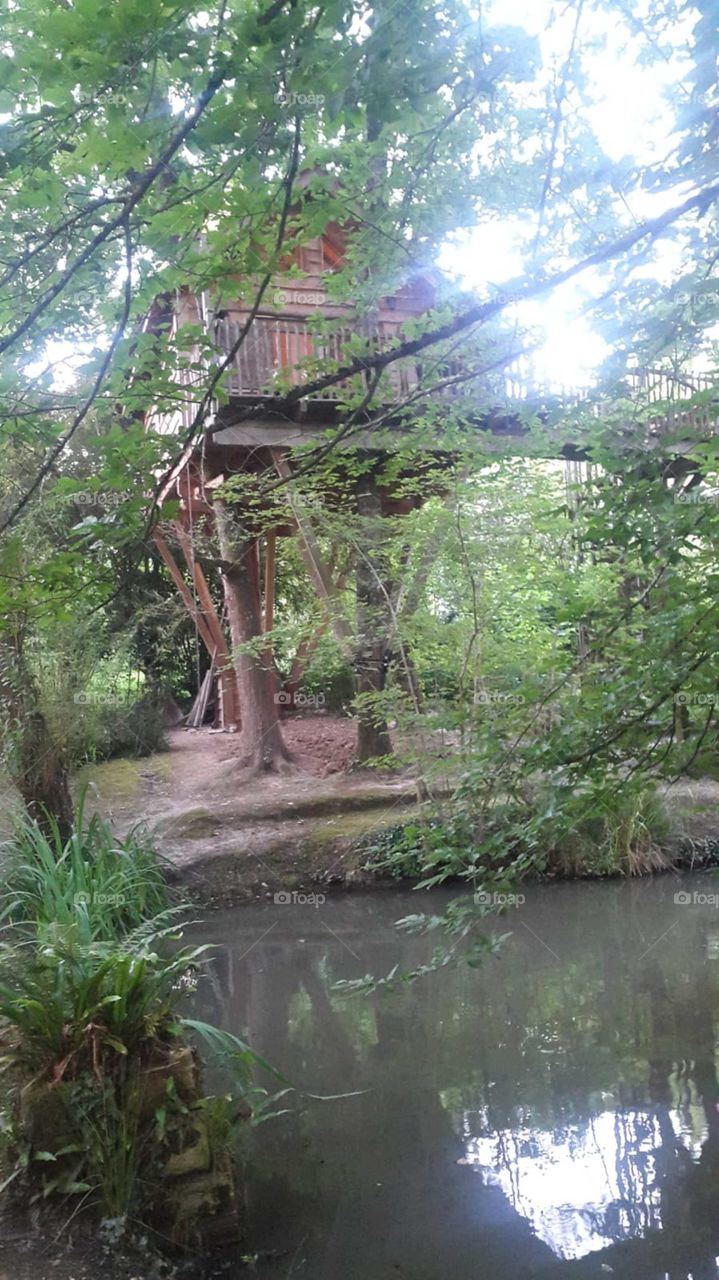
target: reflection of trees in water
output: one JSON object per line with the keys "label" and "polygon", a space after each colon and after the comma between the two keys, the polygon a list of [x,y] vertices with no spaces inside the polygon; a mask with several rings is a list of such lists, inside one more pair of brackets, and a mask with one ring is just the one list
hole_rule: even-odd
{"label": "reflection of trees in water", "polygon": [[607,1233],[614,1240],[645,1234],[648,1230],[662,1225],[656,1202],[656,1174],[655,1163],[659,1134],[654,1118],[635,1112],[616,1112],[614,1122],[615,1148],[615,1171],[618,1199],[609,1206],[606,1217]]}
{"label": "reflection of trees in water", "polygon": [[[503,958],[476,971],[443,972],[392,997],[348,1000],[331,991],[337,977],[357,976],[357,965],[331,937],[302,944],[278,928],[240,960],[241,946],[231,946],[219,966],[213,1001],[222,1000],[225,1024],[247,1033],[252,1043],[297,1083],[316,1093],[371,1089],[371,1094],[342,1103],[306,1105],[296,1120],[261,1135],[264,1168],[303,1213],[322,1235],[338,1206],[338,1181],[351,1201],[369,1183],[398,1178],[428,1197],[427,1214],[435,1212],[422,1179],[430,1167],[462,1196],[461,1184],[452,1171],[460,1147],[481,1132],[498,1136],[509,1181],[505,1193],[520,1212],[528,1212],[518,1180],[518,1150],[531,1159],[548,1135],[558,1144],[578,1133],[598,1148],[602,1179],[614,1189],[606,1204],[577,1206],[586,1236],[625,1242],[650,1232],[660,1223],[679,1240],[710,1218],[708,1206],[717,1182],[716,980],[705,964],[706,937],[700,927],[672,931],[644,957],[641,951],[673,923],[672,909],[626,885],[618,895],[601,891],[602,913],[576,895],[576,912],[563,914],[560,942],[550,933],[561,891],[545,893],[541,912],[531,918],[531,930],[555,943],[559,963],[519,927]],[[384,973],[400,956],[408,966],[424,959],[422,940],[400,940],[383,929],[381,939],[356,928],[357,914],[350,908],[365,968]],[[596,1117],[613,1112],[612,1143],[598,1142]],[[687,1131],[703,1142],[695,1163],[685,1143]],[[695,1280],[702,1276],[703,1257],[695,1263]]]}
{"label": "reflection of trees in water", "polygon": [[654,1168],[654,1150],[659,1137],[657,1123],[651,1114],[606,1111],[592,1120],[551,1131],[523,1127],[497,1133],[491,1130],[467,1139],[465,1163],[474,1164],[489,1184],[499,1185],[517,1211],[530,1221],[541,1238],[559,1255],[570,1259],[607,1244],[660,1227],[659,1197]]}

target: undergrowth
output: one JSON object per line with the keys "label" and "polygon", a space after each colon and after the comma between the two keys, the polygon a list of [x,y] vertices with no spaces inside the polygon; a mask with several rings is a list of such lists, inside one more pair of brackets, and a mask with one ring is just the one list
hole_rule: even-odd
{"label": "undergrowth", "polygon": [[[200,1132],[211,1135],[214,1153],[229,1151],[237,1125],[266,1108],[267,1093],[255,1085],[256,1067],[268,1068],[240,1038],[183,1015],[183,1006],[202,973],[209,948],[182,946],[181,936],[186,907],[171,900],[158,855],[138,831],[118,842],[105,822],[94,816],[86,821],[81,807],[71,836],[64,844],[55,826],[45,835],[34,821],[24,820],[18,827],[7,858],[6,888],[2,904],[3,936],[0,945],[0,1014],[7,1106],[3,1127],[10,1170],[2,1186],[22,1187],[25,1198],[74,1197],[82,1209],[93,1209],[117,1236],[136,1223],[152,1223],[163,1198],[163,1168],[172,1151]],[[200,1061],[192,1042],[199,1040],[231,1070],[232,1090],[219,1098],[204,1096],[200,1084]]]}

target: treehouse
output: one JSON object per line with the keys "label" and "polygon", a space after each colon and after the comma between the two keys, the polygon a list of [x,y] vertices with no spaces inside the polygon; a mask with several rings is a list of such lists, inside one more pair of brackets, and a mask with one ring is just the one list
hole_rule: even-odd
{"label": "treehouse", "polygon": [[[230,476],[273,473],[284,482],[291,481],[292,453],[339,423],[348,392],[347,380],[305,397],[292,398],[292,392],[330,365],[341,365],[358,339],[370,350],[381,350],[400,341],[407,325],[415,322],[434,305],[435,281],[431,274],[418,274],[385,297],[370,317],[328,297],[327,278],[344,254],[343,231],[331,226],[324,236],[297,250],[287,264],[292,273],[274,282],[267,305],[254,311],[247,302],[227,300],[213,312],[207,297],[184,289],[174,304],[171,319],[173,332],[192,325],[209,336],[218,361],[226,362],[225,385],[228,400],[221,408],[208,406],[193,445],[183,456],[161,496],[162,502],[179,501],[179,511],[171,522],[160,521],[153,532],[155,544],[182,597],[218,676],[217,724],[228,729],[245,723],[250,680],[245,670],[242,718],[224,629],[227,620],[235,650],[252,638],[273,630],[275,542],[279,536],[296,536],[300,553],[323,607],[326,627],[331,627],[345,654],[352,658],[349,631],[336,604],[342,583],[321,555],[312,524],[296,494],[289,490],[290,515],[260,537],[245,538],[239,554],[244,569],[236,581],[224,573],[226,617],[218,616],[197,550],[198,534],[213,533],[227,549],[233,542],[228,505],[217,496]],[[196,423],[202,392],[213,371],[194,354],[184,375],[179,411],[152,425],[183,437]],[[416,361],[398,361],[376,387],[382,405],[406,402],[420,385],[423,371]],[[375,497],[381,515],[401,514],[420,504],[420,496],[394,493],[378,482]],[[352,440],[352,448],[370,449],[379,456],[386,448],[368,429]],[[272,685],[271,652],[267,646],[267,684]],[[288,687],[297,686],[301,666],[297,662]],[[189,581],[178,564],[178,551],[186,563]],[[360,413],[360,428],[369,420]],[[202,700],[196,717],[202,719]],[[260,698],[267,703],[267,687]]]}
{"label": "treehouse", "polygon": [[[582,395],[565,388],[533,388],[526,368],[498,359],[472,378],[470,349],[433,356],[407,354],[387,365],[379,375],[357,369],[358,355],[391,351],[435,304],[439,278],[428,270],[395,283],[370,314],[336,299],[330,284],[346,250],[346,232],[336,225],[287,257],[287,274],[275,279],[260,301],[230,295],[219,300],[184,289],[174,301],[170,321],[174,334],[191,325],[208,337],[203,352],[195,351],[182,375],[177,411],[152,425],[191,440],[160,497],[180,504],[171,522],[160,521],[154,531],[155,544],[181,594],[210,657],[210,672],[195,715],[201,721],[213,672],[217,682],[216,724],[229,730],[241,726],[258,747],[260,764],[281,755],[271,637],[274,618],[274,572],[277,537],[293,535],[322,607],[325,621],[354,667],[358,691],[378,692],[384,679],[386,638],[362,634],[354,644],[337,603],[343,581],[321,553],[311,516],[292,486],[293,461],[305,450],[351,419],[352,435],[338,438],[334,458],[352,450],[380,461],[395,451],[416,405],[425,401],[427,381],[434,406],[461,402],[467,428],[504,451],[528,452],[526,418],[528,410],[547,423],[542,457],[582,458],[582,439],[568,442],[551,431],[552,414],[570,399],[581,404]],[[669,435],[674,453],[682,453],[700,435],[714,434],[717,410],[712,380],[686,380],[659,372],[635,371],[616,392],[654,406],[626,430],[628,446],[658,449]],[[396,515],[415,508],[431,490],[443,457],[440,439],[424,445],[427,463],[413,461],[416,475],[427,479],[409,492],[388,489],[375,475],[359,485],[350,500],[367,515]],[[255,533],[224,489],[231,476],[270,475],[283,482],[289,508],[273,528]],[[198,534],[213,537],[218,544],[226,606],[219,617],[197,548]],[[382,588],[357,566],[358,611],[383,608]],[[365,755],[386,754],[390,737],[380,728],[379,734],[367,728]],[[222,368],[225,396],[219,404],[205,394],[217,369]],[[260,661],[246,648],[264,634],[269,636]],[[353,377],[325,378],[327,369],[341,373],[354,363]],[[582,411],[601,418],[603,407],[586,403]],[[302,671],[298,661],[289,681],[295,689]],[[179,567],[178,552],[186,562],[188,578]]]}

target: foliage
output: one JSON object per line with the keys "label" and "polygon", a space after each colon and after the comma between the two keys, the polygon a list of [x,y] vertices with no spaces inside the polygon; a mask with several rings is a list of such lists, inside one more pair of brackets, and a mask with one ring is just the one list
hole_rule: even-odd
{"label": "foliage", "polygon": [[[643,391],[632,370],[648,368],[682,383],[716,359],[715,27],[709,0],[681,21],[673,4],[652,3],[635,16],[618,0],[593,0],[546,15],[552,39],[568,49],[560,68],[530,24],[506,26],[499,13],[422,0],[370,10],[342,1],[316,11],[281,3],[73,5],[26,0],[9,8],[1,60],[4,222],[0,234],[0,457],[0,682],[7,761],[21,781],[54,748],[71,761],[160,745],[155,692],[192,693],[203,673],[191,630],[148,543],[153,487],[214,426],[229,397],[233,357],[252,358],[260,314],[284,306],[274,287],[318,284],[304,257],[328,228],[352,230],[332,269],[319,269],[328,309],[313,318],[314,350],[272,384],[290,419],[342,385],[336,425],[292,452],[292,490],[263,462],[223,483],[249,534],[289,525],[301,508],[339,583],[355,573],[356,606],[342,655],[327,631],[313,654],[306,685],[333,705],[351,704],[363,728],[396,724],[395,746],[434,805],[428,824],[384,860],[389,871],[406,865],[430,883],[514,865],[630,872],[655,863],[655,788],[665,780],[717,769],[716,686],[717,395],[711,382],[683,404],[711,419],[692,441],[684,411]],[[612,352],[593,391],[577,403],[557,394],[509,395],[504,371],[536,346],[528,307],[568,273],[594,271],[592,317]],[[602,92],[592,73],[597,46],[614,38],[632,47],[636,63],[667,75],[670,140],[647,156],[609,154],[595,125]],[[281,548],[273,642],[281,677],[322,622],[296,551]],[[474,249],[476,231],[508,224],[517,243],[517,278],[500,282],[482,253],[472,297],[434,265],[449,250]],[[148,697],[137,709],[69,715],[69,703],[108,674],[135,675]],[[407,322],[391,349],[365,327],[383,299],[399,299],[408,280],[427,287],[426,310]],[[214,325],[238,301],[252,318],[231,356],[218,353]],[[221,598],[221,567],[210,531],[192,530],[216,603]],[[649,193],[670,212],[639,223]],[[660,421],[676,422],[676,436],[657,440]],[[338,607],[350,613],[351,589],[342,584]],[[572,474],[557,459],[584,457]]]}
{"label": "foliage", "polygon": [[[73,661],[53,712],[41,675],[84,644],[97,661],[141,673],[144,688],[190,695],[203,673],[194,635],[148,542],[152,488],[228,400],[231,360],[218,359],[213,327],[228,305],[227,281],[253,315],[277,306],[276,282],[301,288],[312,275],[300,257],[328,227],[352,227],[350,241],[320,282],[337,315],[317,313],[315,353],[272,389],[292,396],[288,411],[341,383],[344,403],[335,429],[292,455],[307,484],[292,495],[262,468],[227,482],[249,529],[283,526],[302,497],[324,549],[335,544],[334,568],[383,569],[394,624],[365,599],[353,638],[392,635],[387,668],[399,687],[410,684],[408,653],[425,698],[439,699],[448,732],[478,738],[463,711],[481,693],[520,691],[528,704],[553,675],[565,679],[572,634],[588,617],[609,625],[620,563],[626,580],[651,569],[648,545],[639,556],[621,512],[623,476],[633,467],[626,436],[651,427],[653,408],[617,395],[631,361],[680,374],[711,354],[718,299],[711,269],[717,245],[712,153],[712,19],[705,4],[685,23],[661,3],[633,16],[619,0],[596,0],[546,15],[553,40],[569,50],[561,72],[530,22],[508,26],[499,12],[468,14],[464,4],[409,0],[402,11],[335,3],[316,14],[292,4],[228,4],[56,6],[48,0],[24,0],[7,11],[1,67],[3,226],[0,235],[0,420],[0,598],[4,640],[27,655],[23,711],[7,716],[16,757],[36,746],[28,721],[44,713],[57,746],[73,761],[159,745],[157,721],[144,701],[141,733],[125,713],[68,714],[82,663]],[[582,432],[588,455],[606,468],[600,513],[579,534],[547,513],[563,486],[558,466],[513,465],[478,425],[507,401],[503,370],[536,342],[520,300],[542,298],[557,278],[590,257],[599,279],[595,311],[613,350],[603,387],[601,429],[592,399],[563,422],[561,396],[512,405],[537,457],[558,455],[557,433]],[[591,61],[611,33],[632,47],[638,65],[663,69],[673,89],[667,120],[677,146],[656,148],[668,159],[608,155],[594,123],[601,96]],[[499,282],[483,259],[473,298],[433,268],[450,244],[462,251],[474,231],[506,222],[516,231],[517,279]],[[377,345],[365,338],[367,316],[414,279],[428,283],[427,312],[406,323],[400,339],[420,343],[421,365],[405,355],[370,373]],[[317,627],[297,565],[283,550],[275,627],[280,671],[286,675],[301,635]],[[378,461],[365,439],[392,428],[393,438],[380,480],[412,513],[386,521],[383,534],[350,503]],[[307,674],[311,689],[346,704],[350,667],[323,641]],[[635,206],[652,190],[679,207],[688,188],[694,204],[659,224],[638,228]],[[216,548],[200,529],[197,542],[216,602],[221,592]],[[393,711],[383,690],[363,690],[354,710],[383,719]],[[637,637],[630,624],[603,655],[608,669],[625,659]],[[659,235],[673,240],[669,284],[651,256]],[[422,553],[437,535],[445,553],[423,586]],[[408,371],[410,390],[388,415],[387,398]],[[169,311],[190,285],[203,308]],[[250,356],[258,331],[254,319],[234,353]],[[693,84],[689,102],[678,78],[680,65]],[[450,377],[453,395],[428,394]],[[427,498],[432,518],[410,509]],[[576,537],[594,548],[581,562]],[[687,601],[676,594],[675,623]]]}
{"label": "foliage", "polygon": [[166,749],[167,740],[161,703],[157,698],[146,697],[136,702],[110,706],[96,705],[90,708],[84,707],[74,720],[72,737],[67,743],[67,758],[74,765],[120,757],[141,758]]}
{"label": "foliage", "polygon": [[121,840],[114,835],[109,823],[96,814],[86,820],[84,799],[77,812],[75,827],[69,839],[64,843],[56,823],[52,822],[48,833],[31,819],[20,819],[5,861],[5,884],[0,919],[44,935],[52,931],[73,931],[79,945],[100,940],[112,940],[132,932],[149,919],[156,919],[170,908],[170,898],[161,860],[141,828],[136,828]]}
{"label": "foliage", "polygon": [[97,939],[89,942],[84,934],[84,916],[75,924],[46,931],[37,948],[19,963],[17,947],[9,944],[0,957],[0,1015],[22,1036],[14,1057],[32,1072],[41,1072],[56,1080],[93,1070],[111,1075],[119,1057],[134,1055],[142,1044],[168,1035],[179,979],[197,965],[202,948],[162,955],[159,949],[173,925],[149,931],[146,925],[120,942]]}
{"label": "foliage", "polygon": [[[26,819],[15,839],[3,914],[6,926],[0,952],[0,1018],[3,1024],[4,1064],[14,1100],[8,1133],[18,1164],[6,1183],[24,1171],[41,1195],[78,1195],[103,1213],[107,1230],[121,1236],[134,1216],[142,1222],[155,1211],[162,1170],[174,1134],[193,1133],[201,1112],[217,1153],[229,1147],[239,1121],[267,1109],[268,1094],[253,1083],[256,1068],[270,1069],[240,1038],[182,1016],[182,1003],[193,989],[208,948],[180,946],[182,907],[170,905],[159,859],[138,830],[119,843],[97,815],[86,821],[81,807],[71,838],[64,844],[55,824],[48,835]],[[196,1034],[230,1069],[233,1090],[219,1099],[201,1095],[197,1074],[197,1059],[188,1042]]]}

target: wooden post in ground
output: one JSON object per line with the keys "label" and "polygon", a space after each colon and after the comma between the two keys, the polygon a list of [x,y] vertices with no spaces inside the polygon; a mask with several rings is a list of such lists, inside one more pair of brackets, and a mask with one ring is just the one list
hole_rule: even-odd
{"label": "wooden post in ground", "polygon": [[220,689],[220,705],[222,728],[235,729],[241,727],[240,702],[238,694],[235,670],[225,640],[224,635],[204,573],[194,554],[191,540],[187,532],[179,522],[175,522],[176,533],[195,586],[206,624],[210,631],[215,645],[215,658]]}

